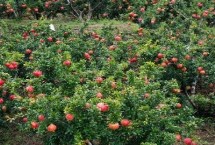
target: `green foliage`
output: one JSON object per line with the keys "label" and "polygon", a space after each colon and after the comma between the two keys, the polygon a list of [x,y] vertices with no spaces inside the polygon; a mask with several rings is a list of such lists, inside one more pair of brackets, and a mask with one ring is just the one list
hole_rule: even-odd
{"label": "green foliage", "polygon": [[[69,13],[82,20],[87,20],[108,12],[108,18],[127,18],[140,25],[140,29],[133,31],[121,31],[111,25],[95,31],[88,28],[88,22],[75,32],[68,26],[53,31],[49,29],[49,24],[44,20],[21,27],[17,26],[12,27],[5,22],[1,21],[0,50],[0,78],[1,82],[0,91],[1,120],[16,121],[23,130],[30,131],[41,135],[44,139],[45,144],[83,144],[89,142],[95,142],[102,145],[150,144],[167,145],[174,144],[176,133],[186,137],[192,137],[192,132],[197,126],[198,120],[193,116],[196,111],[208,111],[214,115],[214,94],[215,70],[214,65],[215,61],[213,20],[214,16],[214,9],[210,8],[213,3],[212,1],[202,2],[203,6],[199,6],[198,1],[158,1],[113,1],[74,1],[67,5],[62,1],[38,1],[34,3],[30,1],[24,1],[28,6],[22,10],[16,9],[20,16],[30,13],[37,18],[44,16],[51,17],[61,13]],[[14,7],[18,4],[9,0],[10,5],[4,3],[0,8],[1,16],[14,17],[16,12],[3,13],[7,9]],[[129,125],[123,126],[122,119],[128,119]],[[38,115],[44,115],[45,120],[38,119]],[[66,117],[69,113],[73,117],[70,121]]]}
{"label": "green foliage", "polygon": [[199,115],[208,116],[214,116],[215,109],[214,111],[215,103],[215,98],[214,94],[208,94],[207,96],[199,94],[195,95],[194,94],[191,98],[196,105],[199,111],[199,113],[198,111]]}
{"label": "green foliage", "polygon": [[[17,41],[16,45],[7,42],[2,44],[2,64],[15,61],[18,63],[18,68],[14,70],[2,65],[2,69],[1,78],[5,80],[6,84],[2,87],[2,93],[7,92],[2,96],[5,101],[5,106],[11,106],[7,112],[13,112],[14,118],[22,121],[22,117],[27,117],[28,121],[21,124],[23,129],[36,132],[44,137],[44,141],[48,144],[78,144],[87,140],[91,141],[96,140],[102,144],[128,144],[132,142],[139,144],[147,141],[159,144],[170,144],[175,141],[174,136],[176,133],[189,134],[195,126],[195,120],[192,116],[192,109],[184,106],[181,110],[176,107],[177,103],[181,102],[180,98],[171,89],[180,89],[176,79],[168,80],[162,79],[166,76],[164,68],[153,62],[159,48],[159,46],[155,44],[149,39],[144,40],[138,39],[143,42],[132,46],[136,42],[128,41],[115,41],[113,32],[117,31],[111,27],[104,29],[100,32],[102,37],[99,42],[97,39],[97,33],[86,32],[86,30],[80,31],[78,35],[74,33],[64,33],[70,30],[64,29],[55,32],[47,29],[48,25],[39,22],[33,29],[25,28],[24,34],[17,33]],[[129,119],[133,124],[124,128],[121,124],[119,129],[115,130],[111,130],[108,126],[112,123],[120,123],[122,119]],[[108,111],[104,112],[100,111],[98,107],[99,103],[104,103],[108,105]],[[48,132],[47,128],[49,124],[54,124],[58,127],[55,132]],[[42,77],[35,77],[33,73],[36,69],[42,71]],[[74,115],[74,121],[67,121],[65,117],[68,113]],[[40,126],[36,129],[32,129],[32,122],[38,122]],[[26,87],[30,85],[34,87],[33,92],[27,92]],[[39,122],[37,117],[41,114],[45,116],[45,120]],[[113,50],[109,49],[110,42],[114,43],[117,49]],[[134,36],[121,33],[123,38],[128,37],[132,40]],[[71,65],[67,66],[63,65],[65,60],[71,60]],[[12,94],[16,95],[14,100],[8,100]],[[102,77],[102,83],[97,82],[97,77]],[[131,61],[131,57],[137,57],[137,61]],[[90,59],[85,56],[84,53],[89,53]],[[99,91],[103,96],[98,98]],[[128,51],[130,46],[135,47]],[[53,41],[48,41],[51,36]],[[114,81],[116,86],[111,85]],[[112,41],[101,41],[103,39]],[[29,49],[33,52],[27,53]],[[161,136],[157,136],[158,132]]]}

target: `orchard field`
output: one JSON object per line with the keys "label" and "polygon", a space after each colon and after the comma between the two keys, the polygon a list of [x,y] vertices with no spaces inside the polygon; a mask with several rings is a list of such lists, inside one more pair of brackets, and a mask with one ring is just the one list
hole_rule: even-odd
{"label": "orchard field", "polygon": [[215,25],[215,0],[209,0],[79,0],[0,0],[0,136],[0,145],[116,145],[215,145]]}

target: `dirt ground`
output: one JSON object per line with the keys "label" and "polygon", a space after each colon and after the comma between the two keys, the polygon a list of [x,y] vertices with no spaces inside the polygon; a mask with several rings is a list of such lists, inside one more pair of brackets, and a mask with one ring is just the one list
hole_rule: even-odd
{"label": "dirt ground", "polygon": [[205,123],[200,129],[196,131],[196,135],[199,139],[200,137],[200,141],[199,145],[215,145],[215,118],[211,118],[210,120],[205,121]]}
{"label": "dirt ground", "polygon": [[0,136],[1,134],[0,141],[0,145],[43,145],[41,140],[38,136],[34,136],[34,135],[30,133],[26,133],[20,132],[17,128],[12,125],[8,126],[0,127]]}

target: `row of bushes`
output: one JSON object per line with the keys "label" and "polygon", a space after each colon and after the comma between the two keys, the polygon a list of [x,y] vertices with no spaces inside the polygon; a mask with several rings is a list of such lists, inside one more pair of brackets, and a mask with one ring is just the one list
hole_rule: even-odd
{"label": "row of bushes", "polygon": [[206,19],[209,25],[214,25],[214,19],[215,11],[213,6],[215,1],[203,1],[195,0],[180,2],[182,1],[170,0],[165,1],[149,0],[125,0],[121,1],[113,0],[108,1],[102,0],[95,0],[91,1],[85,0],[74,0],[76,1],[69,0],[36,0],[38,1],[30,0],[12,0],[8,1],[2,0],[4,1],[0,1],[0,17],[7,18],[20,18],[25,17],[30,18],[34,18],[38,19],[42,17],[53,18],[59,13],[70,16],[72,18],[76,18],[82,21],[87,20],[94,18],[118,18],[129,19],[135,22],[141,23],[143,25],[153,25],[159,22],[165,21],[169,21],[169,19],[174,19],[187,20],[191,18],[198,20]]}
{"label": "row of bushes", "polygon": [[119,17],[120,12],[124,12],[128,5],[128,2],[111,1],[97,0],[90,1],[82,0],[71,1],[63,0],[48,0],[50,1],[44,0],[39,0],[35,2],[34,0],[23,0],[19,1],[13,0],[7,2],[3,0],[2,3],[0,0],[0,11],[1,17],[12,18],[20,18],[25,17],[30,18],[34,18],[38,19],[42,17],[52,18],[55,17],[59,13],[66,15],[68,15],[73,18],[77,18],[83,21],[84,20],[89,20],[94,17],[107,17],[108,15],[111,17]]}

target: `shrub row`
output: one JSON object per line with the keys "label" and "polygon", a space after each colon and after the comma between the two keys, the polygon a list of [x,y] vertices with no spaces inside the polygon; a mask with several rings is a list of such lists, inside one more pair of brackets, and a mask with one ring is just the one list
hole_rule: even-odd
{"label": "shrub row", "polygon": [[[6,29],[1,42],[1,80],[1,112],[8,120],[13,119],[22,126],[24,130],[32,131],[43,136],[46,144],[78,144],[86,142],[96,142],[100,144],[128,144],[133,143],[137,144],[148,142],[159,144],[173,144],[176,139],[180,142],[181,136],[184,138],[192,136],[192,130],[195,128],[197,121],[193,116],[193,110],[188,101],[185,91],[189,94],[189,87],[183,87],[191,85],[196,74],[201,81],[200,85],[203,83],[208,84],[214,80],[210,76],[210,63],[204,63],[209,58],[213,64],[214,59],[211,55],[212,52],[199,45],[200,50],[198,53],[192,50],[179,47],[168,48],[167,44],[182,45],[175,40],[169,39],[165,44],[165,48],[160,44],[152,39],[155,34],[150,34],[151,29],[144,29],[140,28],[134,32],[127,32],[115,33],[118,31],[109,26],[97,31],[90,31],[85,28],[81,29],[78,33],[71,32],[69,28],[65,27],[56,31],[51,31],[47,23],[39,22],[31,26],[23,27],[18,27],[6,36]],[[137,34],[144,31],[144,37]],[[202,52],[209,52],[211,53],[203,56]],[[197,58],[199,63],[193,63],[194,59]],[[202,69],[197,71],[200,62]],[[7,23],[2,23],[5,27],[7,29]]]}
{"label": "shrub row", "polygon": [[155,25],[161,22],[168,21],[172,19],[177,19],[177,21],[182,21],[187,20],[191,18],[198,20],[205,19],[208,23],[208,25],[214,25],[214,16],[215,12],[214,7],[214,1],[205,1],[193,0],[184,2],[173,0],[160,1],[154,0],[125,0],[121,1],[113,0],[108,1],[102,0],[95,0],[91,1],[83,0],[74,0],[76,1],[68,0],[39,0],[35,2],[34,0],[9,0],[11,1],[0,0],[0,17],[5,18],[22,18],[24,17],[32,19],[33,18],[38,19],[46,17],[47,18],[51,18],[55,17],[60,13],[68,16],[72,18],[76,18],[82,21],[93,19],[104,18],[116,18],[129,19],[142,25]]}

